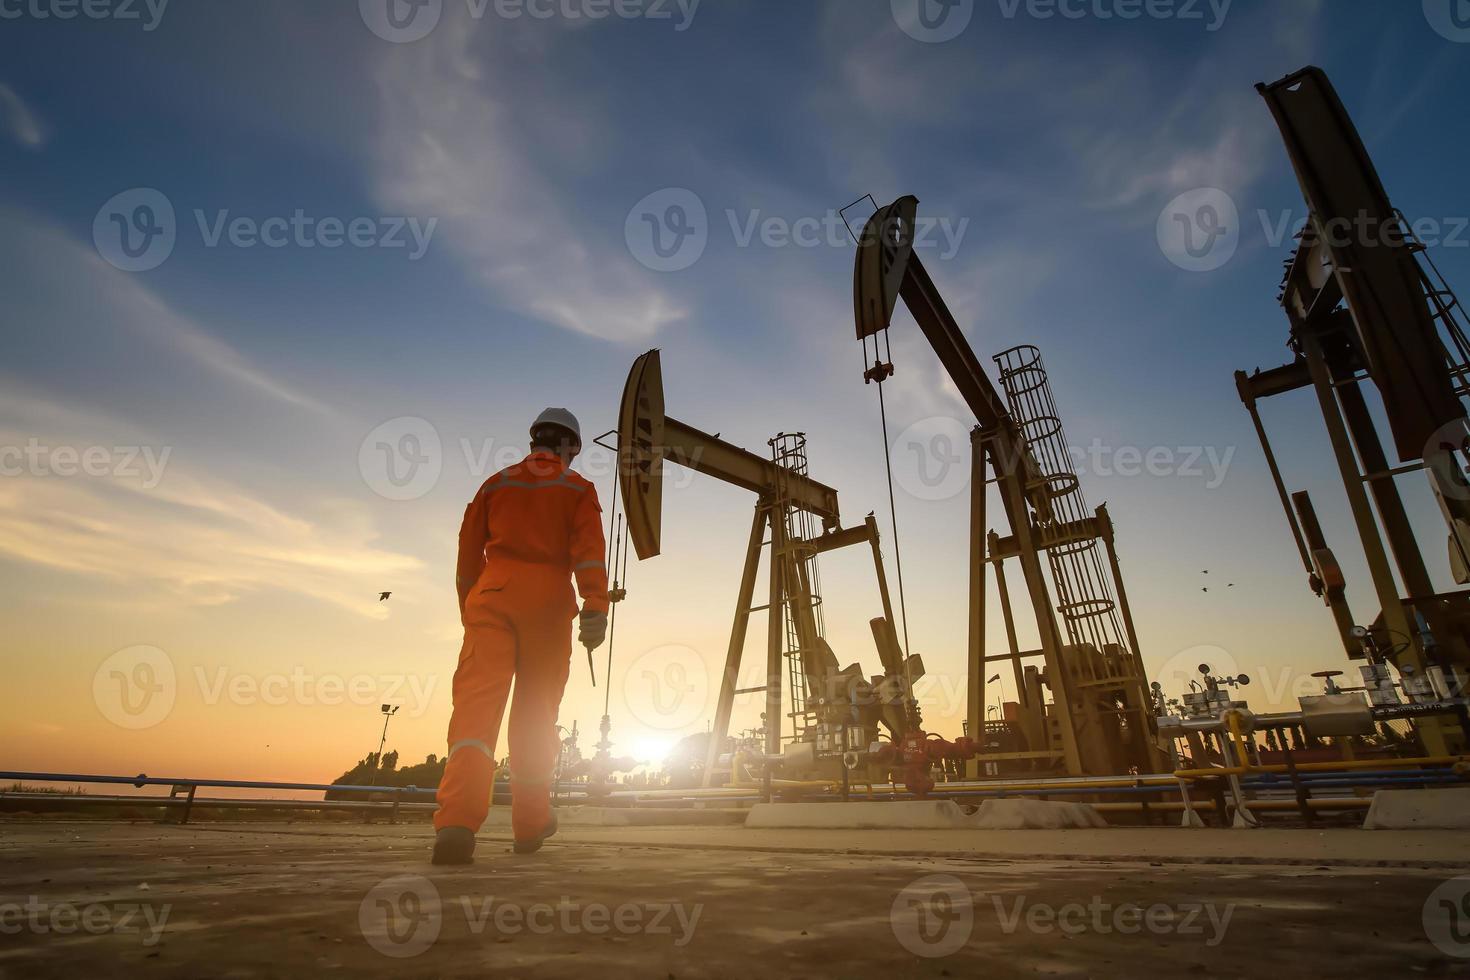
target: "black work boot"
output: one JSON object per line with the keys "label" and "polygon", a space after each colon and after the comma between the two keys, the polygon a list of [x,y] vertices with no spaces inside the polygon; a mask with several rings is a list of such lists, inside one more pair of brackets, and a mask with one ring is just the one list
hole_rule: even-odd
{"label": "black work boot", "polygon": [[515,840],[513,848],[515,854],[530,854],[539,850],[545,841],[557,832],[558,824],[554,811],[546,827],[539,837],[528,840]]}
{"label": "black work boot", "polygon": [[433,850],[432,865],[467,865],[473,863],[473,854],[476,842],[474,832],[464,827],[451,826],[438,829]]}

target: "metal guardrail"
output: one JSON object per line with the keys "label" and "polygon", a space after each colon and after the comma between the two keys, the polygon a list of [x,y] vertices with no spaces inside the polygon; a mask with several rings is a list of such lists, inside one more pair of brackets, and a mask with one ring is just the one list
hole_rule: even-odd
{"label": "metal guardrail", "polygon": [[[0,780],[22,783],[57,783],[170,787],[169,795],[134,796],[38,793],[0,790],[0,804],[13,799],[38,807],[140,806],[182,810],[179,823],[187,823],[194,808],[221,809],[387,812],[394,823],[402,812],[432,811],[437,787],[406,787],[239,780],[12,771],[0,771]],[[968,780],[941,784],[928,795],[933,799],[978,800],[1012,797],[1041,799],[1101,795],[1137,798],[1146,816],[1150,806],[1171,807],[1170,797],[1178,797],[1180,781],[1166,773],[1130,777],[1010,781]],[[1300,798],[1314,797],[1319,803],[1345,799],[1351,790],[1464,785],[1470,777],[1450,767],[1434,767],[1417,770],[1390,769],[1320,770],[1294,773],[1252,772],[1241,781],[1256,797],[1296,790]],[[585,802],[595,799],[622,806],[675,805],[717,801],[739,805],[762,800],[762,794],[736,791],[717,795],[698,790],[619,790],[595,797],[584,791],[560,792],[558,800]],[[357,795],[364,799],[330,800],[299,800],[197,797],[198,788],[309,791]],[[912,795],[888,783],[863,796],[875,800],[914,799]],[[495,805],[510,804],[509,785],[496,784]],[[834,792],[805,793],[804,798],[816,801],[842,799]],[[1223,813],[1223,798],[1216,803]]]}
{"label": "metal guardrail", "polygon": [[[0,802],[18,799],[33,804],[54,803],[70,807],[131,806],[182,808],[180,823],[187,823],[195,806],[205,809],[245,809],[389,811],[391,821],[396,821],[402,811],[433,810],[436,788],[349,785],[295,782],[154,777],[143,774],[131,776],[46,772],[0,771],[0,780],[28,783],[55,782],[93,785],[168,786],[169,796],[102,796],[0,791]],[[219,789],[247,789],[305,791],[363,795],[361,800],[286,800],[223,798],[198,798],[197,793],[200,787]]]}

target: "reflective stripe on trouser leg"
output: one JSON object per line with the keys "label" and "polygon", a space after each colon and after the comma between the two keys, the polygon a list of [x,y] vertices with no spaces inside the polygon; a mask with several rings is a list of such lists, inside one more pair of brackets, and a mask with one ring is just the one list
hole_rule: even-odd
{"label": "reflective stripe on trouser leg", "polygon": [[495,769],[493,754],[512,680],[516,656],[516,636],[509,622],[492,613],[500,621],[468,626],[453,684],[453,709],[448,734],[449,754],[437,796],[439,808],[435,815],[435,827],[458,826],[478,830],[488,813]]}
{"label": "reflective stripe on trouser leg", "polygon": [[453,757],[456,751],[462,748],[471,747],[477,748],[484,753],[486,757],[494,761],[494,756],[492,750],[484,741],[477,739],[463,739],[450,745],[448,753],[448,757]]}

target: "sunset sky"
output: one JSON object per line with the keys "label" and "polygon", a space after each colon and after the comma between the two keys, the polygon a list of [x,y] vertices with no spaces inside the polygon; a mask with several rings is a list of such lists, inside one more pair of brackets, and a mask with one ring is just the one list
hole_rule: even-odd
{"label": "sunset sky", "polygon": [[[982,359],[1021,342],[1041,347],[1089,501],[1111,509],[1146,665],[1177,692],[1182,664],[1250,672],[1252,705],[1277,709],[1316,689],[1310,671],[1346,667],[1327,610],[1310,594],[1231,372],[1284,363],[1287,324],[1274,298],[1302,201],[1270,112],[1251,86],[1316,63],[1334,80],[1399,208],[1441,231],[1434,255],[1452,282],[1470,289],[1464,154],[1470,147],[1470,46],[1413,2],[1252,0],[1198,5],[1204,19],[1147,18],[1035,16],[1034,5],[978,0],[958,37],[928,41],[895,1],[640,3],[644,17],[505,16],[503,5],[446,0],[431,32],[409,41],[372,17],[372,0],[138,3],[141,19],[0,18],[0,330],[0,659],[6,670],[0,769],[329,781],[378,744],[381,702],[400,704],[387,743],[409,762],[442,751],[460,634],[452,579],[462,509],[483,480],[524,453],[528,422],[548,404],[572,408],[590,436],[612,429],[628,366],[645,349],[661,347],[669,414],[759,453],[783,429],[807,432],[812,475],[838,489],[846,523],[889,518],[876,390],[864,384],[851,307],[852,245],[831,212],[860,197],[918,196],[920,215],[940,221],[921,255]],[[632,567],[617,621],[611,708],[617,749],[647,757],[711,719],[753,501],[744,491],[672,472],[664,501],[664,555]],[[964,713],[967,487],[930,454],[973,422],[906,313],[892,331],[897,374],[886,386],[912,646],[932,674],[922,700],[929,727],[954,737]],[[1377,611],[1312,394],[1297,391],[1263,409],[1291,488],[1311,490],[1361,621]],[[840,661],[878,664],[866,621],[881,611],[865,552],[824,558],[825,623]],[[1200,271],[1168,244],[1170,202],[1205,187],[1237,207],[1234,252]],[[606,678],[592,689],[579,647],[561,717],[595,742]],[[1420,477],[1402,478],[1439,586],[1449,587],[1442,528]],[[702,250],[666,258],[641,238],[644,215],[683,212]],[[612,467],[603,451],[578,463],[610,505]],[[745,676],[763,671],[758,619]],[[759,706],[744,700],[736,728],[752,725]]]}

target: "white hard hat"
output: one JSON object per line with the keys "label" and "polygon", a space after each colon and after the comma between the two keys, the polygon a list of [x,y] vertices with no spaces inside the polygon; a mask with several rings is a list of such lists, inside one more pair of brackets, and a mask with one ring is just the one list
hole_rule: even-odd
{"label": "white hard hat", "polygon": [[554,426],[570,432],[575,438],[577,444],[581,446],[582,440],[579,422],[571,412],[564,408],[547,408],[540,414],[532,425],[530,431],[533,437],[537,431],[546,426]]}

